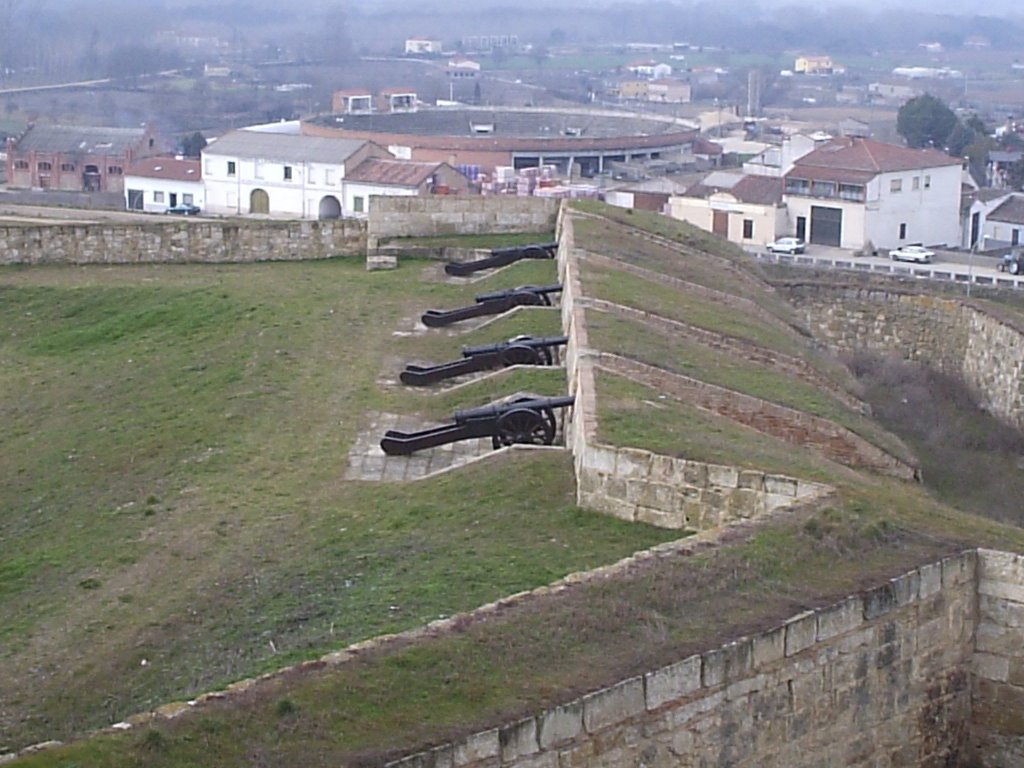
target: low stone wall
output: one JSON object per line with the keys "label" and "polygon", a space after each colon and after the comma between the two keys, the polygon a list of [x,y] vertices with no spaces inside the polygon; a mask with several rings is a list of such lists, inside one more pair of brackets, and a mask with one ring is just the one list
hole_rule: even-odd
{"label": "low stone wall", "polygon": [[431,197],[374,197],[368,218],[369,248],[376,249],[381,242],[389,238],[478,234],[543,232],[554,230],[561,201],[553,199],[505,196]]}
{"label": "low stone wall", "polygon": [[985,407],[1009,423],[1024,429],[1024,331],[979,305],[955,299],[873,287],[849,286],[820,283],[799,283],[785,286],[793,305],[802,312],[813,334],[833,347],[849,350],[864,349],[879,352],[894,352],[909,360],[924,363],[961,378],[976,391]]}
{"label": "low stone wall", "polygon": [[[961,765],[972,741],[972,665],[978,598],[976,583],[977,563],[1005,559],[1005,555],[970,551],[921,568],[823,609],[801,613],[778,626],[629,679],[522,720],[392,763],[391,768],[467,768],[647,765],[666,766],[747,765],[767,768]],[[1019,760],[995,761],[991,765],[1019,765]],[[1019,750],[1022,743],[1018,734],[1010,748]],[[1015,578],[1014,589],[1024,589],[1024,581]],[[1019,718],[1020,708],[1003,716]]]}
{"label": "low stone wall", "polygon": [[36,226],[0,226],[0,265],[176,263],[203,263],[322,259],[349,254],[363,255],[366,250],[366,224],[357,220],[305,221],[266,221],[260,220],[188,221],[173,219],[151,223],[51,224]]}
{"label": "low stone wall", "polygon": [[583,453],[577,472],[578,496],[580,505],[624,519],[673,529],[706,530],[719,527],[725,523],[756,517],[830,492],[830,487],[779,475],[676,458],[634,448],[618,448],[593,444]]}

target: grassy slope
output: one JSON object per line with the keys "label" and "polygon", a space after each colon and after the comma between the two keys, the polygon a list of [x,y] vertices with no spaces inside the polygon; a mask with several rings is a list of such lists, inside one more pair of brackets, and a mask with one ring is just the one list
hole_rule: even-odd
{"label": "grassy slope", "polygon": [[[358,260],[323,263],[232,266],[5,270],[0,275],[0,474],[0,647],[0,747],[78,733],[151,706],[376,634],[407,628],[629,553],[671,535],[584,514],[574,508],[570,463],[550,456],[516,458],[515,468],[488,466],[446,478],[401,488],[342,482],[349,442],[368,425],[364,411],[404,409],[443,419],[452,407],[478,404],[513,388],[565,391],[559,372],[541,371],[443,396],[382,390],[376,380],[389,366],[393,332],[421,307],[459,305],[478,290],[553,279],[551,264],[524,264],[470,288],[423,280],[425,266],[414,262],[396,272],[368,274]],[[520,327],[514,318],[507,326],[469,335],[471,344]],[[443,340],[456,350],[463,340],[453,335]]]}
{"label": "grassy slope", "polygon": [[[735,536],[733,545],[638,568],[623,578],[597,582],[507,608],[485,620],[465,623],[457,632],[410,645],[396,644],[361,656],[354,664],[277,680],[231,703],[213,703],[184,718],[126,734],[101,737],[20,760],[17,765],[189,766],[212,761],[224,766],[261,764],[333,766],[357,756],[374,759],[499,723],[756,629],[808,607],[825,603],[966,546],[986,545],[1024,552],[1024,532],[949,510],[918,487],[882,478],[866,478],[771,440],[753,441],[749,433],[674,404],[679,419],[698,418],[683,434],[697,448],[723,441],[730,454],[743,442],[754,448],[757,464],[826,480],[836,485],[837,495],[815,508]],[[695,313],[715,328],[770,346],[778,340],[747,318],[692,302],[679,319],[699,325]],[[628,409],[643,406],[643,399],[663,405],[634,384],[612,377],[601,377],[602,391],[616,398],[600,407]],[[481,467],[447,477],[451,483],[481,484],[480,501],[502,493],[492,474]],[[656,284],[644,281],[627,288],[645,301],[663,302],[666,315],[692,299],[660,295]],[[660,428],[671,441],[674,422],[660,417],[640,426],[656,437]],[[608,274],[603,287],[620,292],[627,278]],[[310,538],[329,538],[335,521],[327,521]],[[638,428],[634,418],[622,418],[619,427]],[[785,348],[800,349],[796,340],[782,336]],[[600,429],[616,428],[604,412]],[[410,527],[410,540],[418,541],[419,528]],[[379,407],[386,394],[370,398]],[[540,537],[526,546],[542,546]]]}

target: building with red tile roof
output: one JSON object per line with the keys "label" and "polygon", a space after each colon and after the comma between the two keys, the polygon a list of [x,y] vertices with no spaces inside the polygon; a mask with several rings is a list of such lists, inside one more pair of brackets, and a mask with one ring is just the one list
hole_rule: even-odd
{"label": "building with red tile roof", "polygon": [[785,175],[784,197],[795,234],[811,243],[861,250],[868,242],[883,250],[914,243],[955,246],[960,243],[961,160],[934,149],[914,149],[860,137],[840,137],[827,142],[797,160]]}

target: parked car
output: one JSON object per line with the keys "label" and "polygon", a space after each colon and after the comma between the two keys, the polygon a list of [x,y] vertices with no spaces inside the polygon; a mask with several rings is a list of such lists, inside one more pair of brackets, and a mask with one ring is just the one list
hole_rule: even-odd
{"label": "parked car", "polygon": [[198,215],[202,210],[194,204],[182,203],[168,208],[167,207],[166,214],[185,215]]}
{"label": "parked car", "polygon": [[777,253],[800,254],[805,252],[805,244],[802,239],[794,237],[783,237],[767,244],[766,248],[771,253]]}
{"label": "parked car", "polygon": [[932,262],[935,256],[935,252],[919,245],[905,245],[889,251],[890,258],[894,261],[908,261],[927,264]]}
{"label": "parked car", "polygon": [[1004,254],[997,266],[999,271],[1007,272],[1013,275],[1017,275],[1024,274],[1024,250],[1014,248],[1011,252]]}

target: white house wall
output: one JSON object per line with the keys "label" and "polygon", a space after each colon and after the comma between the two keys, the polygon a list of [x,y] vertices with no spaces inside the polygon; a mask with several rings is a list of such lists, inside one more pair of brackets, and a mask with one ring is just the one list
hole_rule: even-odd
{"label": "white house wall", "polygon": [[[206,200],[203,182],[189,181],[165,180],[146,177],[130,176],[124,176],[124,196],[127,209],[130,190],[141,190],[143,194],[143,211],[151,213],[164,213],[173,204],[191,203],[206,211]],[[158,194],[162,196],[162,200],[157,200]],[[175,200],[172,204],[172,195]]]}
{"label": "white house wall", "polygon": [[[878,207],[868,204],[864,235],[878,247],[889,249],[911,243],[956,246],[961,242],[960,220],[961,168],[955,165],[951,166],[881,174],[875,178],[870,186],[875,186],[875,195],[869,194],[869,201],[876,198]],[[898,179],[901,183],[901,191],[891,192],[891,182]],[[900,224],[906,224],[905,238],[900,238]],[[917,178],[917,189],[913,188]],[[925,176],[929,181],[927,189]]]}
{"label": "white house wall", "polygon": [[[737,202],[731,195],[717,194],[707,199],[686,197],[670,197],[668,204],[668,214],[673,218],[685,221],[705,231],[713,231],[714,211],[725,211],[728,215],[728,240],[742,246],[763,246],[785,233],[787,226],[787,216],[785,208],[768,205],[761,205]],[[753,228],[753,237],[743,238],[743,220],[751,220]]]}

